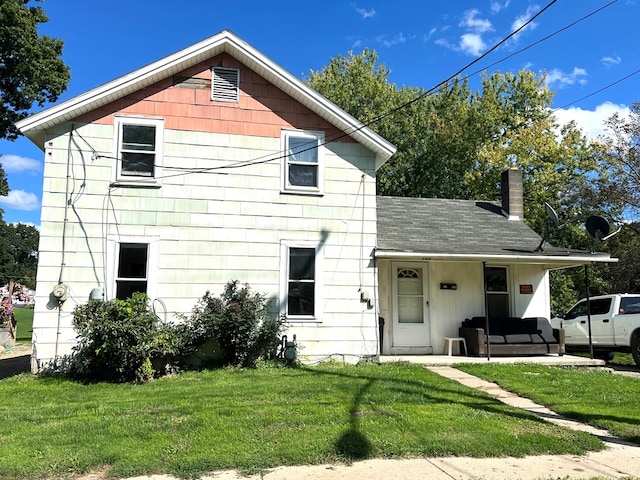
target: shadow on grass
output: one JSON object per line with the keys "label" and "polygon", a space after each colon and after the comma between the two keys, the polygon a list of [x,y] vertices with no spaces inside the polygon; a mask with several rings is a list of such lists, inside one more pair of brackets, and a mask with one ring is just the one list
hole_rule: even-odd
{"label": "shadow on grass", "polygon": [[[478,410],[542,424],[547,423],[535,415],[522,410],[510,409],[497,400],[493,399],[484,392],[472,390],[464,393],[461,389],[436,387],[425,382],[416,380],[382,378],[377,376],[353,374],[345,372],[314,368],[310,368],[296,363],[292,368],[319,375],[327,375],[336,376],[353,380],[352,385],[358,385],[358,382],[366,382],[355,391],[349,410],[349,427],[334,443],[336,452],[348,460],[361,460],[369,458],[375,453],[372,443],[362,430],[360,424],[360,419],[367,414],[363,408],[367,394],[376,383],[388,383],[387,388],[394,392],[410,396],[418,396],[422,398],[426,407],[429,403],[436,404],[458,404],[470,409]],[[449,394],[461,399],[455,401],[443,396]]]}
{"label": "shadow on grass", "polygon": [[374,380],[370,379],[360,388],[356,394],[349,410],[349,429],[341,435],[335,443],[336,451],[340,454],[349,459],[357,460],[369,458],[372,452],[372,444],[364,434],[359,430],[359,418],[358,411],[364,397],[373,384]]}

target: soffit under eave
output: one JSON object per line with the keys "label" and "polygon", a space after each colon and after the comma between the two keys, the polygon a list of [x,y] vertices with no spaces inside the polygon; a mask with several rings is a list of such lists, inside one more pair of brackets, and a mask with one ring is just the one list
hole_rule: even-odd
{"label": "soffit under eave", "polygon": [[456,254],[437,252],[418,252],[386,251],[376,249],[374,254],[376,258],[380,259],[398,261],[427,261],[450,262],[478,262],[520,264],[543,265],[545,269],[551,270],[568,268],[595,263],[614,263],[618,262],[618,258],[612,258],[607,255],[601,255],[595,254],[590,257],[588,253],[563,256],[539,255],[511,255],[489,254],[475,254],[471,253],[463,254]]}

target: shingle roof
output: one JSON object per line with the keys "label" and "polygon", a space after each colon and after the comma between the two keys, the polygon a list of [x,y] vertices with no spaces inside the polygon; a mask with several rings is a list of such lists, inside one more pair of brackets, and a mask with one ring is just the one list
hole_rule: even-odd
{"label": "shingle roof", "polygon": [[[582,251],[572,251],[553,247],[546,243],[543,252],[536,251],[541,243],[542,237],[532,230],[521,220],[509,220],[503,214],[500,206],[489,202],[479,201],[377,196],[377,215],[378,251],[433,254],[472,255],[539,256],[555,256],[570,257],[576,255],[585,256],[591,253]],[[602,260],[599,255],[594,260]]]}

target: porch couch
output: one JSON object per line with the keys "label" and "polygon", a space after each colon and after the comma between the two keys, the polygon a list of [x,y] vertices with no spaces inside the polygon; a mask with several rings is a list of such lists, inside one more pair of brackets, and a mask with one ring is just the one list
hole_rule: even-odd
{"label": "porch couch", "polygon": [[[565,351],[564,329],[553,329],[548,319],[541,317],[522,318],[518,317],[489,318],[489,339],[491,355],[516,356],[555,354],[563,355]],[[470,319],[465,319],[459,329],[459,336],[465,338],[469,356],[483,356],[487,354],[486,346],[485,317],[474,317]]]}

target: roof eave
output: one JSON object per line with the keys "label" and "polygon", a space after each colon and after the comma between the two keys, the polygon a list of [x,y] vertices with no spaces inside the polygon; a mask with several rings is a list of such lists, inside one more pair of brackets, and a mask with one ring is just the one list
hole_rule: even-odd
{"label": "roof eave", "polygon": [[555,265],[559,268],[564,268],[593,263],[616,263],[618,259],[612,258],[607,254],[596,253],[592,254],[584,253],[572,253],[565,255],[532,255],[510,254],[488,253],[474,253],[420,252],[412,252],[393,250],[384,250],[376,249],[375,254],[376,258],[398,259],[467,261],[507,261],[515,263],[522,263],[551,265]]}
{"label": "roof eave", "polygon": [[166,78],[222,52],[228,53],[318,115],[376,154],[376,169],[383,165],[396,151],[396,147],[340,108],[296,78],[229,31],[225,31],[171,55],[59,104],[35,114],[16,123],[17,128],[41,149],[44,145],[44,131],[50,128],[107,104]]}

